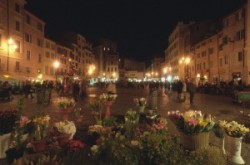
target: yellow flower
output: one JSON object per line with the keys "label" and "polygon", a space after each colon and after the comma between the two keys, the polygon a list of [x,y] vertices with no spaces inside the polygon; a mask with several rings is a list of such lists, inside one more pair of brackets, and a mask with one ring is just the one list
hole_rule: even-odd
{"label": "yellow flower", "polygon": [[131,145],[136,146],[140,145],[139,144],[139,141],[135,140],[132,140],[131,143]]}

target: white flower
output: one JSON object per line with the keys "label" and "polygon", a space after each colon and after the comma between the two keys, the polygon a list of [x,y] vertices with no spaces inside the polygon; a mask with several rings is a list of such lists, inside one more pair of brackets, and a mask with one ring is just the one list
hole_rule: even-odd
{"label": "white flower", "polygon": [[60,133],[64,134],[69,135],[69,139],[73,139],[73,137],[76,132],[76,127],[74,123],[75,122],[69,121],[65,120],[67,121],[63,121],[55,123],[55,126]]}
{"label": "white flower", "polygon": [[97,145],[93,145],[90,149],[93,154],[94,152],[94,154],[98,152],[99,146]]}

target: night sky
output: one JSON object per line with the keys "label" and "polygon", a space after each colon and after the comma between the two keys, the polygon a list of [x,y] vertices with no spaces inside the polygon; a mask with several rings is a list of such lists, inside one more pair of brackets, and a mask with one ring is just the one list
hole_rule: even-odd
{"label": "night sky", "polygon": [[93,43],[97,38],[109,38],[117,41],[120,54],[123,57],[131,57],[143,61],[149,61],[152,57],[162,55],[167,46],[167,40],[170,33],[173,29],[178,21],[182,21],[186,22],[220,18],[228,14],[238,7],[246,0],[27,0],[26,8],[32,13],[46,22],[46,36],[53,39],[60,35],[62,31],[69,30],[80,33],[89,41]]}

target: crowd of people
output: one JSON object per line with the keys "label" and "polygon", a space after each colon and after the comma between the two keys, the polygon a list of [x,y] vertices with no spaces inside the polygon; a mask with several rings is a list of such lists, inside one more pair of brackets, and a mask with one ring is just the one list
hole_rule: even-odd
{"label": "crowd of people", "polygon": [[[18,93],[25,96],[25,98],[29,98],[33,99],[35,94],[37,97],[37,103],[50,103],[51,92],[54,88],[58,95],[59,96],[72,96],[76,102],[77,101],[87,95],[87,81],[74,81],[65,83],[49,81],[44,81],[41,83],[36,82],[26,81],[21,82],[12,84],[7,81],[0,81],[0,98],[11,100],[13,94]],[[189,93],[190,97],[190,104],[194,104],[194,97],[196,92],[204,93],[206,94],[225,95],[234,98],[236,93],[243,90],[244,86],[241,81],[237,81],[233,80],[227,83],[222,81],[217,83],[208,83],[210,82],[200,83],[196,84],[194,79],[188,79],[183,81],[179,80],[175,80],[174,82],[152,82],[126,83],[126,87],[130,88],[132,87],[143,88],[147,88],[151,94],[155,89],[164,89],[166,94],[172,92],[177,92],[177,98],[180,102],[186,100],[186,93]],[[106,88],[106,92],[111,93],[117,93],[116,89],[116,85],[121,86],[121,84],[113,82],[109,82],[97,87],[102,87]]]}

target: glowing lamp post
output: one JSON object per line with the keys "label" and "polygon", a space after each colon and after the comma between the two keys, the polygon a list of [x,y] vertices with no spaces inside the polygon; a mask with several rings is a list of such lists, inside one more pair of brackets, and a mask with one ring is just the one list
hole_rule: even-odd
{"label": "glowing lamp post", "polygon": [[189,76],[189,72],[188,65],[190,62],[190,58],[188,57],[182,57],[179,62],[180,64],[184,64],[184,72],[185,76],[184,77],[188,78]]}
{"label": "glowing lamp post", "polygon": [[14,52],[17,47],[12,38],[9,38],[7,42],[7,50],[8,48],[7,53],[8,51],[7,58],[7,73],[9,70],[9,62],[10,50],[14,50]]}
{"label": "glowing lamp post", "polygon": [[57,82],[57,69],[59,68],[60,64],[58,61],[55,61],[53,65],[54,65],[55,70],[55,74],[56,80]]}

